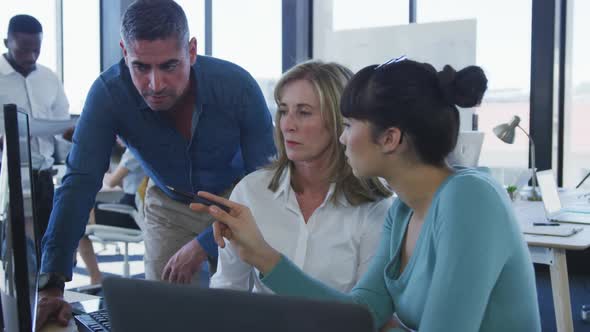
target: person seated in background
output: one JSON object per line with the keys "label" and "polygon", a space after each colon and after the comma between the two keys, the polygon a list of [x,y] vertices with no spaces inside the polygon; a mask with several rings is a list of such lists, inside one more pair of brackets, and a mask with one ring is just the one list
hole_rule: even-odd
{"label": "person seated in background", "polygon": [[481,67],[471,66],[457,72],[448,65],[439,73],[429,64],[396,59],[379,66],[368,66],[357,73],[348,84],[341,99],[341,112],[345,119],[345,128],[340,140],[346,147],[346,155],[355,175],[359,177],[379,176],[384,178],[399,197],[393,204],[385,221],[380,244],[367,272],[349,294],[328,287],[308,276],[263,233],[257,227],[256,214],[248,207],[205,192],[199,192],[200,196],[231,207],[229,215],[217,207],[191,204],[196,211],[208,211],[217,221],[214,226],[215,238],[221,248],[230,244],[242,260],[253,266],[263,274],[262,283],[277,294],[353,302],[365,305],[373,315],[377,326],[383,326],[395,311],[400,323],[411,329],[427,332],[438,331],[540,331],[540,320],[532,262],[509,199],[504,190],[490,175],[475,169],[449,167],[444,160],[455,146],[459,129],[459,113],[457,107],[473,107],[479,104],[487,87],[487,79]]}
{"label": "person seated in background", "polygon": [[[343,146],[337,141],[342,131],[342,118],[338,110],[340,96],[346,83],[352,75],[350,70],[338,64],[310,61],[295,66],[282,76],[275,89],[275,98],[278,108],[276,115],[275,142],[279,156],[270,166],[252,173],[239,182],[231,194],[231,199],[250,208],[262,233],[269,243],[293,260],[297,266],[310,275],[341,291],[349,291],[367,269],[367,264],[375,252],[384,218],[391,203],[391,192],[376,178],[362,180],[355,177],[346,162]],[[241,260],[235,248],[230,244],[219,251],[218,268],[210,283],[210,287],[248,290],[252,281],[254,292],[271,292],[260,281],[258,273],[253,266]]]}
{"label": "person seated in background", "polygon": [[[127,205],[137,209],[135,201],[136,193],[141,182],[146,176],[140,164],[134,157],[130,150],[125,150],[117,167],[112,173],[105,173],[104,185],[111,188],[121,186],[123,189],[124,194],[117,203]],[[93,224],[135,229],[139,229],[138,225],[130,215],[126,214],[102,210],[96,207],[100,204],[105,202],[96,202],[94,207],[90,212],[88,224]],[[90,285],[100,284],[102,281],[102,275],[98,266],[96,255],[91,240],[85,235],[79,242],[79,247],[78,251],[87,268],[90,278]]]}

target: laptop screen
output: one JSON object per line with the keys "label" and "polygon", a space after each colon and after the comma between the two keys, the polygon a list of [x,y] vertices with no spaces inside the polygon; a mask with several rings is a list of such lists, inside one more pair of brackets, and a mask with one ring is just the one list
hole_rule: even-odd
{"label": "laptop screen", "polygon": [[559,212],[561,209],[561,205],[558,193],[556,182],[553,176],[552,170],[537,172],[537,178],[539,186],[542,196],[546,212],[550,215]]}

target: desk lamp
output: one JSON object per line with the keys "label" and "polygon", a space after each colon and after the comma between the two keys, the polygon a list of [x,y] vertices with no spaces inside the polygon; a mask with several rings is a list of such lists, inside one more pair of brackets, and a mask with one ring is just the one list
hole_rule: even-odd
{"label": "desk lamp", "polygon": [[535,147],[533,139],[530,136],[519,124],[521,119],[517,116],[514,116],[509,123],[500,124],[493,129],[494,134],[501,140],[506,143],[510,144],[514,144],[515,132],[517,127],[528,137],[530,144],[531,165],[533,170],[532,179],[532,194],[528,199],[532,201],[537,201],[541,200],[537,192],[537,183],[535,161]]}

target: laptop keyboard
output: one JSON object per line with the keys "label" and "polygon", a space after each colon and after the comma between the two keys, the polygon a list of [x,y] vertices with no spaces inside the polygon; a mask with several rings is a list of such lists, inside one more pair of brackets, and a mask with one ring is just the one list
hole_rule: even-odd
{"label": "laptop keyboard", "polygon": [[96,332],[111,331],[111,327],[109,317],[106,309],[102,309],[94,312],[79,315],[75,316],[76,320],[88,331]]}

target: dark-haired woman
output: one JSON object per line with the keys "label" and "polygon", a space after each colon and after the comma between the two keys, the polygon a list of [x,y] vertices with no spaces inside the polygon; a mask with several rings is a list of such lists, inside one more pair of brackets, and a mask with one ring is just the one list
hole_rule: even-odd
{"label": "dark-haired woman", "polygon": [[206,193],[199,195],[228,204],[233,209],[229,215],[214,207],[195,205],[194,209],[207,211],[219,221],[214,226],[217,241],[222,248],[228,239],[237,249],[242,259],[256,267],[264,276],[262,282],[276,293],[355,302],[366,305],[373,315],[377,326],[382,326],[394,311],[406,327],[421,331],[540,331],[540,322],[532,264],[508,198],[501,186],[486,174],[470,169],[453,169],[446,164],[445,159],[455,146],[459,128],[459,118],[456,106],[471,107],[479,104],[487,87],[487,79],[479,67],[471,66],[456,73],[449,65],[439,74],[431,65],[405,60],[365,68],[356,74],[346,87],[341,100],[341,108],[346,128],[341,137],[350,164],[357,177],[378,176],[386,179],[399,198],[392,206],[385,221],[380,246],[366,274],[348,295],[338,292],[305,275],[295,265],[269,245],[258,230],[248,208]]}

